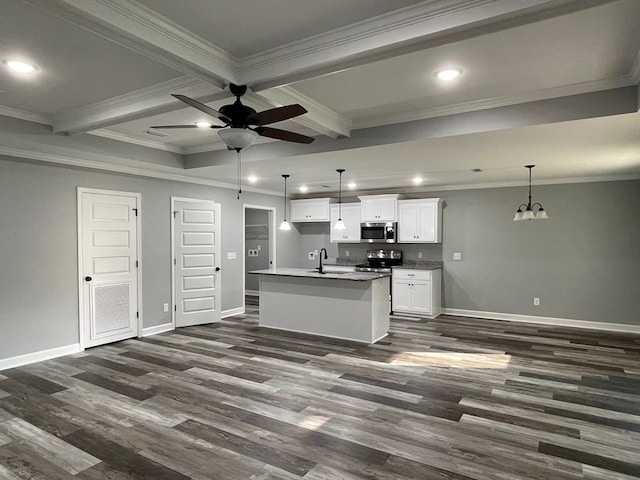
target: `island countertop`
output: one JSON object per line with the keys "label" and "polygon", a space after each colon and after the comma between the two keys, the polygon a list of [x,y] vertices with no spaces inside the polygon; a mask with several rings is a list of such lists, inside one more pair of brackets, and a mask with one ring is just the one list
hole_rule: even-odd
{"label": "island countertop", "polygon": [[391,273],[359,272],[333,272],[329,271],[321,274],[316,271],[302,268],[277,268],[275,269],[270,269],[250,271],[251,274],[297,277],[346,280],[355,281],[370,281],[386,277],[390,277]]}

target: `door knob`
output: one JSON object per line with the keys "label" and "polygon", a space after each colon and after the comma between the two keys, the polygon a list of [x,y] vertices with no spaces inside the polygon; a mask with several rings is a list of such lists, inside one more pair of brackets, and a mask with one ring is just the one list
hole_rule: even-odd
{"label": "door knob", "polygon": [[88,276],[86,276],[85,279],[85,281],[89,282],[92,281],[92,277]]}
{"label": "door knob", "polygon": [[221,268],[220,267],[216,267],[215,270],[216,272],[221,270]]}

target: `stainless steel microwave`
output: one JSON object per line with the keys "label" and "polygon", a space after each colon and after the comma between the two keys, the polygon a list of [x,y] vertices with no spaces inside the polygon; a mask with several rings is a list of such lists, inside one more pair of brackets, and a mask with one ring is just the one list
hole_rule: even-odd
{"label": "stainless steel microwave", "polygon": [[360,243],[396,243],[397,239],[397,222],[388,222],[384,223],[361,223],[360,229],[361,237]]}

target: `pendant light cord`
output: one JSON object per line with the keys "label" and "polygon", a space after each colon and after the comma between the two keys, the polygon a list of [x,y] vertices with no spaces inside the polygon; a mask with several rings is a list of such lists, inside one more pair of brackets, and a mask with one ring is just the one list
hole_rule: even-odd
{"label": "pendant light cord", "polygon": [[237,155],[237,182],[238,190],[237,199],[240,199],[240,196],[242,192],[241,185],[241,151],[240,149],[236,149]]}

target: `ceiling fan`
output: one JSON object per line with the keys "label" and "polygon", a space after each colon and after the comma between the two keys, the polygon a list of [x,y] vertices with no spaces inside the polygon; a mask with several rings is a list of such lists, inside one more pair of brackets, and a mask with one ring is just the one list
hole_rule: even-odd
{"label": "ceiling fan", "polygon": [[[312,137],[285,130],[263,126],[293,118],[308,112],[302,105],[295,104],[278,107],[259,112],[252,108],[243,104],[240,99],[247,92],[247,85],[229,84],[230,92],[236,97],[235,103],[222,106],[218,111],[202,103],[184,95],[171,94],[177,99],[221,121],[225,125],[212,125],[207,128],[220,129],[219,134],[229,148],[239,150],[249,145],[257,135],[287,141],[308,144],[314,141]],[[161,129],[182,128],[203,128],[196,125],[165,125],[163,126],[151,126],[151,128]],[[234,141],[233,137],[242,137],[245,132],[243,140]],[[228,135],[232,133],[237,135]]]}

